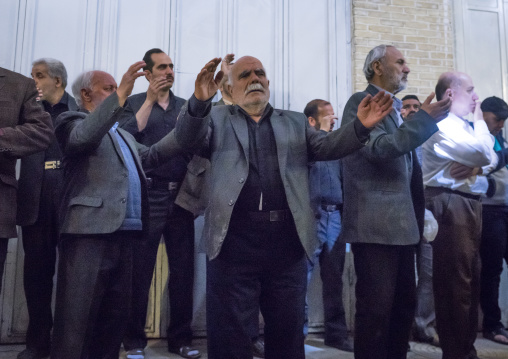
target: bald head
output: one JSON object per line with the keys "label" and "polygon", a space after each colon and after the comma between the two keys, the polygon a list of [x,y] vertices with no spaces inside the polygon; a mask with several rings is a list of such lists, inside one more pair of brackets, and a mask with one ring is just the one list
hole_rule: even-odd
{"label": "bald head", "polygon": [[478,97],[474,90],[473,82],[470,76],[465,73],[456,71],[442,73],[435,88],[436,98],[438,101],[448,96],[452,99],[452,104],[450,110],[450,112],[460,117],[464,117],[469,113],[474,112],[475,107]]}
{"label": "bald head", "polygon": [[73,84],[72,89],[73,94],[80,108],[85,109],[91,112],[97,107],[110,95],[117,90],[117,85],[115,80],[109,73],[102,71],[90,71],[83,73],[77,78]]}
{"label": "bald head", "polygon": [[257,58],[249,56],[244,56],[236,61],[231,68],[227,85],[229,91],[232,96],[233,102],[238,105],[247,112],[250,116],[259,116],[256,114],[263,112],[268,103],[270,94],[269,89],[269,81],[267,78],[265,70],[261,62]]}

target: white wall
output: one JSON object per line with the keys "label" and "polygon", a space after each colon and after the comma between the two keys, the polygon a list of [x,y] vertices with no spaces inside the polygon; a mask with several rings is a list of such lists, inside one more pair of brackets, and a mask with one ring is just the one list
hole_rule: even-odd
{"label": "white wall", "polygon": [[[61,60],[67,68],[70,85],[81,72],[94,69],[110,72],[119,83],[122,75],[132,63],[140,60],[148,49],[158,47],[169,54],[175,65],[176,75],[173,90],[176,95],[187,98],[192,94],[196,74],[212,58],[233,52],[238,56],[249,55],[257,57],[263,62],[270,80],[271,102],[274,107],[302,111],[308,101],[317,98],[329,99],[339,116],[351,92],[351,37],[350,32],[351,0],[79,0],[1,0],[0,5],[0,50],[0,66],[30,76],[32,60],[42,57],[51,57]],[[17,240],[10,240],[2,302],[1,342],[22,341],[27,320],[21,281],[22,250]],[[164,280],[167,273],[161,268],[165,265],[162,259],[156,268],[161,277],[155,279],[154,301],[150,303],[160,307],[151,309],[152,316],[148,322],[150,336],[165,334],[165,299]],[[204,330],[204,257],[197,255],[197,280],[194,328],[199,331]],[[310,324],[322,322],[320,288],[317,282],[312,285],[314,293],[311,297]],[[136,81],[133,93],[146,91],[148,84],[144,77]],[[163,317],[159,323],[156,318],[159,314]]]}

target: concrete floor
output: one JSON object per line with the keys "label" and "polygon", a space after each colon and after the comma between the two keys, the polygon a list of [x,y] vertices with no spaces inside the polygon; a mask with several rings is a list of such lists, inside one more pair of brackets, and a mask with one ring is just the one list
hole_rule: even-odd
{"label": "concrete floor", "polygon": [[[323,340],[321,335],[318,334],[314,335],[309,335],[306,342],[306,359],[354,359],[353,353],[348,353],[332,348],[324,346]],[[475,344],[480,358],[485,359],[508,359],[508,346],[495,343],[482,338],[478,338]],[[411,342],[411,350],[408,354],[407,359],[441,359],[441,350],[430,345]],[[150,340],[148,348],[146,350],[146,359],[182,359],[177,355],[168,353],[166,347],[166,341],[162,340]],[[24,349],[24,345],[0,345],[0,359],[16,359],[17,354]],[[206,338],[199,338],[194,340],[194,346],[202,352],[202,359],[207,359],[206,350]],[[125,359],[124,352],[120,352],[120,359]]]}

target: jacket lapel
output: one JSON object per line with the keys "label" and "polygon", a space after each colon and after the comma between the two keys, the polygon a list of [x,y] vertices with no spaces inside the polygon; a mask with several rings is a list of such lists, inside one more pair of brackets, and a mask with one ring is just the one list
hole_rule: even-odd
{"label": "jacket lapel", "polygon": [[241,145],[247,162],[249,161],[249,140],[248,129],[246,121],[242,116],[236,113],[229,115],[229,121],[230,121],[237,138]]}
{"label": "jacket lapel", "polygon": [[[126,163],[121,149],[117,139],[115,135],[111,133],[110,129],[107,133],[107,134],[112,142],[114,147],[117,154],[121,160],[124,166],[126,167]],[[122,137],[123,139],[123,136]]]}

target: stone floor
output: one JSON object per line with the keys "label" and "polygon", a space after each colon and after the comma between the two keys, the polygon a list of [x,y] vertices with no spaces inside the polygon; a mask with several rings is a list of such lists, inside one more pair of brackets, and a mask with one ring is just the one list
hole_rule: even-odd
{"label": "stone floor", "polygon": [[[354,359],[353,353],[347,353],[333,348],[325,347],[321,335],[309,335],[306,342],[306,359]],[[475,344],[480,358],[485,359],[508,359],[508,346],[495,343],[482,338],[478,338]],[[411,342],[411,350],[408,354],[407,359],[441,359],[441,350],[430,345]],[[164,340],[150,340],[148,348],[146,350],[146,359],[182,359],[177,355],[168,353],[166,349],[166,345]],[[24,349],[24,345],[0,345],[0,359],[16,359],[17,354]],[[199,349],[202,353],[202,359],[206,359],[206,338],[199,338],[194,340],[195,347]],[[120,355],[120,359],[125,358],[123,351]]]}

